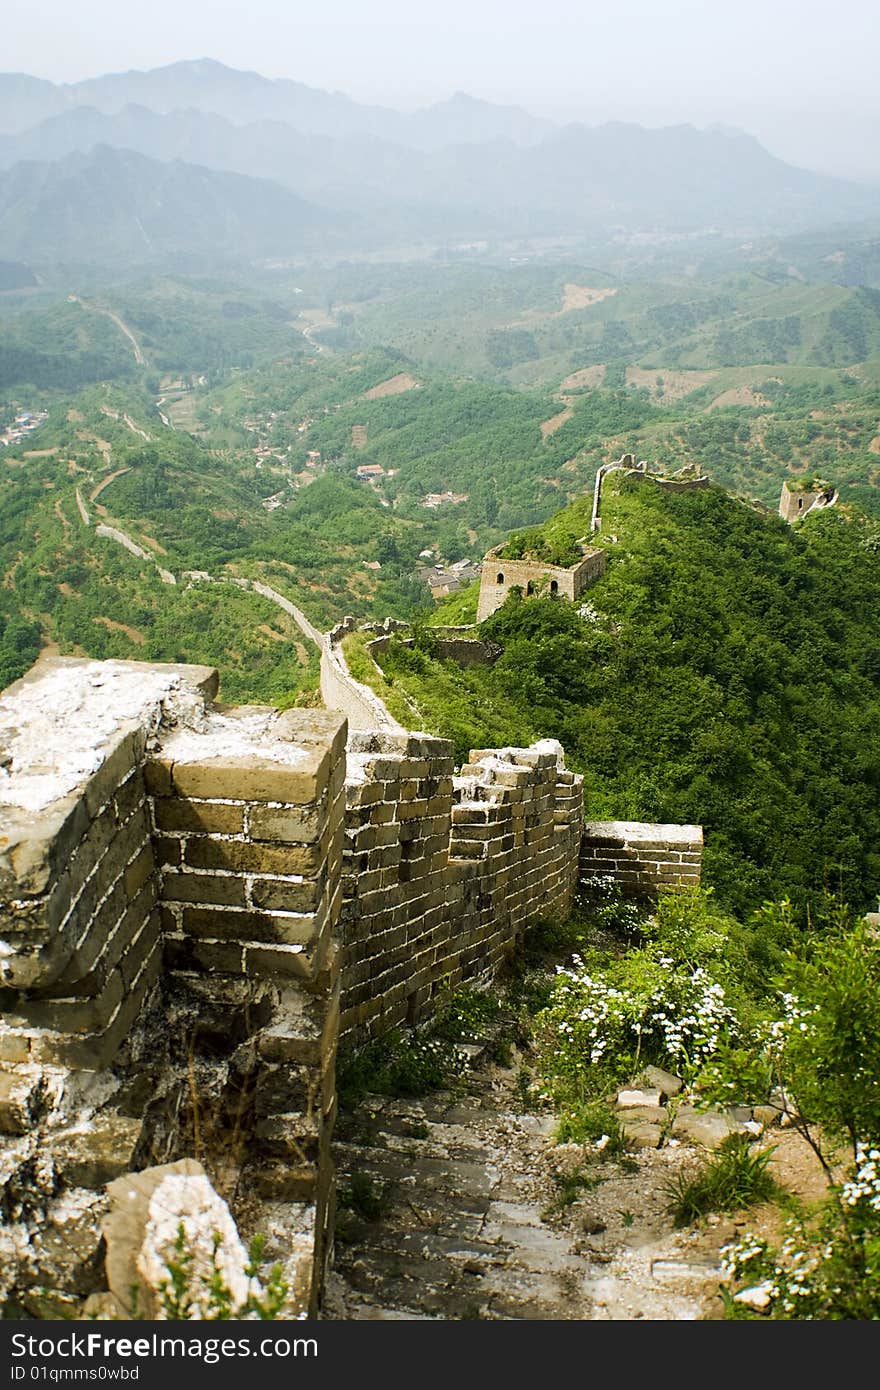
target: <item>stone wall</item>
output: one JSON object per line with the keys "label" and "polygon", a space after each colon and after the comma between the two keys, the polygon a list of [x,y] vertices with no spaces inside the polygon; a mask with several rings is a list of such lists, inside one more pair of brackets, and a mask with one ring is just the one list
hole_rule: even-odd
{"label": "stone wall", "polygon": [[566,913],[575,887],[582,807],[581,779],[563,769],[560,746],[547,742],[526,750],[475,751],[458,777],[453,777],[452,744],[426,735],[355,735],[349,743],[342,919],[342,1032],[364,1038],[425,1016],[438,989],[491,974],[530,922]]}
{"label": "stone wall", "polygon": [[626,478],[638,483],[648,482],[669,492],[684,492],[696,490],[704,490],[712,485],[709,475],[704,475],[692,478],[671,478],[651,473],[641,470],[634,470],[626,472]]}
{"label": "stone wall", "polygon": [[452,661],[463,668],[475,666],[492,666],[498,661],[503,653],[502,645],[486,639],[467,634],[476,632],[476,627],[468,629],[438,628],[433,642],[439,659]]}
{"label": "stone wall", "polygon": [[779,514],[788,524],[801,519],[811,512],[835,504],[839,496],[832,487],[808,487],[798,485],[798,479],[787,479],[782,486],[779,505]]}
{"label": "stone wall", "polygon": [[596,878],[611,878],[627,896],[657,897],[660,893],[700,885],[703,835],[701,826],[640,823],[616,821],[588,821],[583,826],[580,850],[580,881],[587,884]]}
{"label": "stone wall", "polygon": [[606,550],[598,547],[587,547],[581,560],[567,568],[525,559],[519,560],[505,559],[500,556],[502,545],[487,553],[483,563],[477,615],[477,622],[481,623],[499,608],[506,600],[512,587],[519,586],[525,595],[533,593],[556,594],[574,601],[605,572],[607,560]]}
{"label": "stone wall", "polygon": [[330,1142],[335,1113],[335,1058],[340,1035],[356,1043],[426,1017],[448,986],[488,979],[533,923],[566,914],[580,877],[610,874],[630,892],[699,881],[700,828],[591,823],[582,834],[582,779],[566,770],[559,744],[474,751],[456,776],[450,742],[427,735],[354,730],[346,750],[346,719],[334,711],[215,708],[216,673],[207,668],[47,659],[0,697],[0,1000],[0,1161],[4,1174],[0,1244],[0,1303],[29,1316],[78,1316],[87,1297],[106,1287],[101,1232],[112,1182],[130,1171],[192,1158],[202,1162],[247,1229],[269,1233],[266,1260],[281,1260],[291,1289],[291,1315],[315,1311],[333,1226],[333,1183]]}
{"label": "stone wall", "polygon": [[351,728],[361,730],[380,729],[398,733],[403,729],[389,713],[381,699],[371,689],[351,677],[339,642],[347,633],[356,629],[356,621],[347,619],[345,623],[339,625],[323,638],[320,663],[320,687],[322,699],[327,707],[344,714]]}
{"label": "stone wall", "polygon": [[326,711],[214,710],[215,672],[208,669],[57,660],[45,662],[0,698],[0,920],[3,932],[3,1017],[0,1023],[0,1125],[5,1201],[0,1243],[0,1300],[30,1316],[69,1315],[103,1286],[101,1224],[107,1209],[107,1184],[131,1169],[193,1153],[221,1176],[234,1205],[244,1200],[250,1229],[268,1232],[267,1259],[283,1261],[295,1311],[314,1312],[331,1231],[333,1182],[328,1145],[335,1111],[335,1062],[339,1009],[338,919],[341,896],[346,721]]}

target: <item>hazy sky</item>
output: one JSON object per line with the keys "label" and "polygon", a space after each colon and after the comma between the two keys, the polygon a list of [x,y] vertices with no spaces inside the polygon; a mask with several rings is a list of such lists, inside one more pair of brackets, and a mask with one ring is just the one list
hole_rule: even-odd
{"label": "hazy sky", "polygon": [[[701,124],[717,120],[743,125],[777,146],[801,145],[823,164],[823,142],[853,169],[874,165],[876,137],[859,136],[861,117],[880,122],[879,44],[876,0],[624,0],[435,0],[234,0],[154,0],[138,6],[118,0],[33,0],[6,8],[0,66],[60,81],[206,56],[234,65],[346,92],[357,99],[404,107],[444,98],[459,88],[493,100],[513,101],[554,117],[587,119],[630,118],[654,124],[688,119]],[[865,149],[851,147],[860,137]]]}

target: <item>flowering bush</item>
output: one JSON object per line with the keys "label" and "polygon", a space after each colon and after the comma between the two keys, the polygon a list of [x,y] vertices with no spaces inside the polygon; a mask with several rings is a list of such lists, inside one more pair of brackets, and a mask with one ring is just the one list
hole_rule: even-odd
{"label": "flowering bush", "polygon": [[592,875],[581,880],[576,905],[578,911],[588,916],[593,926],[618,933],[628,940],[636,940],[639,936],[645,920],[645,912],[637,902],[624,900],[619,884],[612,875]]}
{"label": "flowering bush", "polygon": [[833,1187],[818,1220],[811,1226],[801,1222],[790,1222],[788,1232],[779,1249],[750,1234],[722,1250],[722,1266],[738,1291],[723,1291],[728,1316],[739,1318],[767,1316],[777,1320],[853,1319],[880,1320],[880,1149],[859,1144],[856,1160],[843,1184]]}
{"label": "flowering bush", "polygon": [[573,956],[570,966],[558,968],[553,1000],[537,1021],[545,1071],[551,1075],[596,1081],[589,1089],[601,1088],[605,1083],[631,1075],[640,1062],[659,1061],[682,1073],[691,1073],[718,1049],[722,1038],[735,1038],[738,1021],[726,1001],[724,987],[713,980],[702,966],[681,966],[664,953],[649,949],[633,953],[602,971],[587,966],[581,956]]}

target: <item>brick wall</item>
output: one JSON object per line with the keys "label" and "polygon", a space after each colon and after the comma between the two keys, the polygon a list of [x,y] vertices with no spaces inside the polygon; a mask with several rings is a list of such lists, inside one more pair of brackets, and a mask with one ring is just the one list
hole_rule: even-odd
{"label": "brick wall", "polygon": [[353,734],[350,740],[347,784],[342,923],[342,1032],[358,1037],[373,1036],[426,1015],[438,990],[465,980],[489,976],[530,922],[566,912],[574,890],[582,805],[581,779],[562,769],[559,745],[544,743],[527,750],[474,751],[459,777],[453,777],[452,745],[427,735]]}
{"label": "brick wall", "polygon": [[213,710],[216,673],[206,669],[55,660],[43,664],[0,698],[0,732],[5,754],[0,780],[0,917],[3,928],[3,1018],[0,1024],[0,1132],[12,1221],[0,1233],[0,1299],[9,1291],[34,1315],[74,1315],[85,1296],[103,1286],[100,1222],[107,1183],[134,1167],[195,1151],[247,1202],[253,1229],[268,1231],[302,1311],[315,1311],[332,1219],[332,1168],[328,1146],[335,1111],[335,1062],[339,1009],[338,917],[340,908],[346,724],[339,715],[321,711]]}
{"label": "brick wall", "polygon": [[483,562],[477,616],[477,622],[481,623],[504,604],[512,586],[521,587],[524,597],[534,589],[535,593],[555,593],[574,601],[605,572],[607,560],[606,551],[598,547],[586,547],[583,558],[574,565],[566,568],[534,561],[503,559],[499,553],[505,547],[501,546],[487,553]]}
{"label": "brick wall", "polygon": [[[332,1185],[329,1145],[335,1106],[335,1061],[339,979],[336,927],[340,908],[346,723],[338,715],[310,710],[258,716],[246,710],[210,720],[203,735],[173,734],[145,767],[147,785],[151,792],[155,853],[161,867],[161,906],[165,967],[170,983],[194,997],[196,1017],[210,1004],[221,1011],[227,999],[241,1015],[241,983],[259,1026],[252,1033],[253,1050],[242,1093],[247,1097],[248,1143],[243,1152],[249,1188],[263,1199],[313,1204],[317,1229],[326,1240]],[[287,742],[295,756],[290,760],[264,756]],[[201,746],[210,740],[222,750],[212,758]]]}
{"label": "brick wall", "polygon": [[584,823],[580,849],[580,880],[584,882],[596,877],[611,877],[626,895],[654,897],[665,891],[697,886],[700,882],[703,839],[701,826],[639,823],[615,821],[594,821]]}
{"label": "brick wall", "polygon": [[100,1222],[106,1184],[133,1168],[190,1154],[215,1164],[233,1197],[243,1197],[251,1228],[269,1232],[303,1312],[315,1311],[332,1224],[333,1180],[328,1147],[335,1113],[335,1058],[340,1034],[356,1042],[428,1016],[440,990],[491,975],[530,925],[567,912],[579,877],[610,874],[630,892],[698,882],[702,836],[698,827],[642,826],[613,822],[582,824],[582,779],[564,769],[562,748],[549,740],[524,749],[475,750],[456,776],[449,742],[408,732],[352,732],[346,753],[346,720],[330,711],[214,708],[216,673],[206,668],[46,660],[0,698],[0,904],[3,1018],[0,1022],[0,1136],[10,1220],[0,1231],[0,1280],[32,1315],[77,1316],[86,1295],[103,1286]]}

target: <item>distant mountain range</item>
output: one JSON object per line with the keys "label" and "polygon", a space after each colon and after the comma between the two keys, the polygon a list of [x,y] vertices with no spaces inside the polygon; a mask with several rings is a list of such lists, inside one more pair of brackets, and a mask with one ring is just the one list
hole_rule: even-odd
{"label": "distant mountain range", "polygon": [[[505,235],[610,234],[623,231],[787,233],[880,215],[880,191],[795,168],[769,154],[755,139],[738,131],[685,125],[655,130],[624,123],[555,127],[516,107],[495,105],[461,95],[409,115],[289,81],[273,81],[207,60],[59,86],[19,74],[0,75],[0,168],[6,169],[0,201],[0,255],[34,261],[100,256],[106,247],[124,245],[135,202],[156,233],[134,238],[129,252],[155,260],[170,249],[245,257],[282,256],[308,243],[310,229],[332,229],[331,244],[394,245],[412,238],[441,240]],[[178,160],[199,167],[186,198]],[[130,153],[107,178],[111,150]],[[135,170],[146,180],[144,190],[135,189]],[[186,225],[174,226],[175,211],[187,217]],[[49,203],[55,222],[44,223]],[[221,202],[232,200],[225,219]],[[95,227],[108,232],[93,241]]]}
{"label": "distant mountain range", "polygon": [[45,262],[114,267],[150,264],[195,256],[212,259],[289,255],[322,245],[340,228],[342,217],[314,207],[277,183],[197,167],[180,161],[160,162],[133,152],[99,146],[87,154],[75,153],[54,163],[20,162],[0,179],[0,245],[5,256],[31,264]]}
{"label": "distant mountain range", "polygon": [[524,145],[537,142],[553,125],[517,107],[496,105],[458,93],[448,100],[409,114],[382,107],[360,104],[338,92],[329,93],[291,80],[270,80],[256,73],[235,70],[211,59],[180,62],[154,70],[112,74],[74,84],[55,84],[21,74],[0,74],[0,133],[17,133],[52,116],[65,114],[81,105],[112,115],[132,103],[162,114],[191,108],[222,116],[235,125],[276,120],[306,133],[336,137],[371,136],[420,149],[433,149],[448,143],[481,142],[503,137]]}

